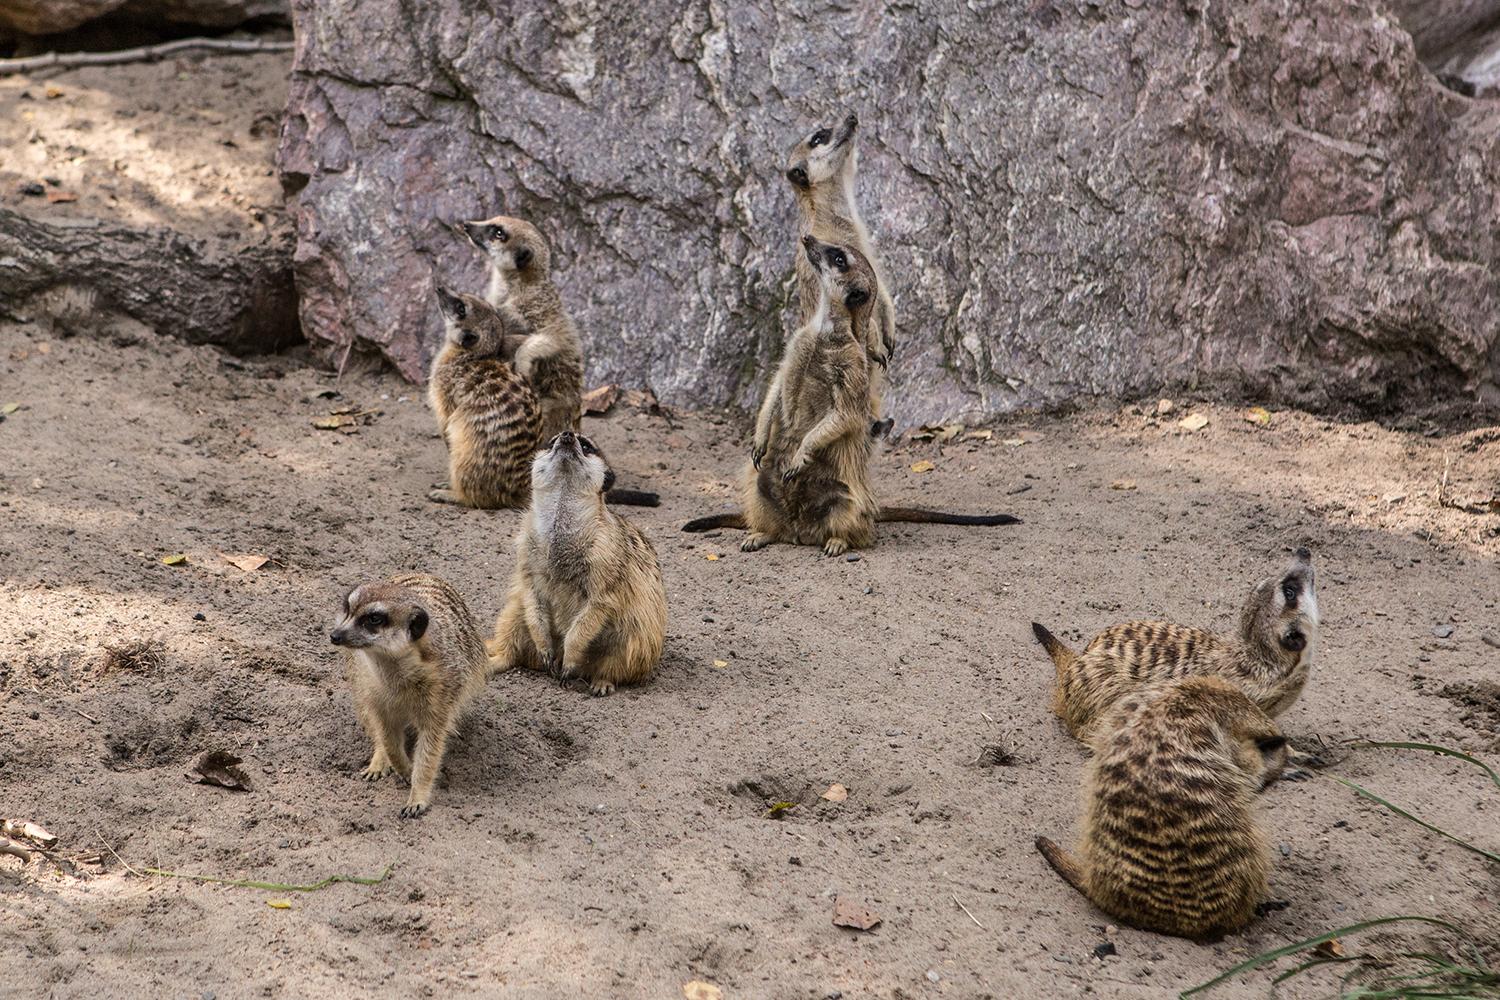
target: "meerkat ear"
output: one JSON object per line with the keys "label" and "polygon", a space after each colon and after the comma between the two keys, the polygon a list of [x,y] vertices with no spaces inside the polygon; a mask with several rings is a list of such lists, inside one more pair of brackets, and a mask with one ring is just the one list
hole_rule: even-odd
{"label": "meerkat ear", "polygon": [[607,493],[614,485],[616,478],[614,471],[610,468],[606,468],[603,483],[602,490]]}
{"label": "meerkat ear", "polygon": [[1273,753],[1285,746],[1287,741],[1285,737],[1281,735],[1276,735],[1261,738],[1256,741],[1258,749],[1263,753]]}
{"label": "meerkat ear", "polygon": [[450,319],[459,320],[464,319],[467,311],[466,305],[462,299],[454,295],[443,286],[437,285],[436,292],[442,314]]}
{"label": "meerkat ear", "polygon": [[845,300],[845,306],[852,309],[868,301],[870,297],[869,292],[862,288],[858,287],[854,287],[848,293]]}
{"label": "meerkat ear", "polygon": [[351,610],[351,600],[353,596],[360,587],[356,586],[349,589],[342,598],[342,609],[345,614],[349,614]]}
{"label": "meerkat ear", "polygon": [[410,639],[415,642],[420,639],[428,629],[429,623],[429,617],[425,609],[417,608],[409,623]]}
{"label": "meerkat ear", "polygon": [[515,265],[518,270],[522,270],[526,268],[532,260],[534,255],[532,250],[523,247],[517,250],[514,256]]}

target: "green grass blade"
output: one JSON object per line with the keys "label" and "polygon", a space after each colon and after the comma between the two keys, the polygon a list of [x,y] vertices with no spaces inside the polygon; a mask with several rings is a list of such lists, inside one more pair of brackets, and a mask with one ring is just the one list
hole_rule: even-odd
{"label": "green grass blade", "polygon": [[1429,823],[1373,793],[1359,785],[1341,777],[1333,776],[1335,780],[1351,788],[1359,795],[1375,802],[1428,830],[1454,842],[1465,848],[1494,862],[1500,863],[1500,855],[1476,846]]}
{"label": "green grass blade", "polygon": [[1437,918],[1413,915],[1403,915],[1373,919],[1341,928],[1255,956],[1237,965],[1209,981],[1181,992],[1178,997],[1186,998],[1208,990],[1239,974],[1318,945],[1333,938],[1345,936],[1378,926],[1401,922],[1419,922],[1439,926],[1464,936],[1466,932],[1451,923]]}
{"label": "green grass blade", "polygon": [[1438,745],[1414,742],[1384,741],[1360,741],[1352,745],[1356,748],[1381,748],[1421,750],[1452,757],[1473,764],[1485,771],[1498,788],[1500,786],[1500,774],[1484,762],[1468,754]]}
{"label": "green grass blade", "polygon": [[314,892],[336,883],[350,883],[364,885],[374,885],[383,882],[391,873],[394,866],[388,865],[379,876],[368,877],[334,874],[312,884],[297,884],[229,879],[216,876],[173,872],[152,868],[142,869],[145,873],[151,875],[184,879],[229,886],[285,892]]}

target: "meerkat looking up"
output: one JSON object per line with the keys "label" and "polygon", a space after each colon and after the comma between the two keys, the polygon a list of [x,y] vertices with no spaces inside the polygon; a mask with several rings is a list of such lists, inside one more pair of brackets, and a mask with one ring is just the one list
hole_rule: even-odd
{"label": "meerkat looking up", "polygon": [[1268,716],[1277,717],[1296,701],[1309,677],[1320,622],[1310,550],[1300,547],[1286,571],[1261,581],[1249,595],[1241,611],[1238,630],[1233,637],[1158,621],[1140,621],[1109,627],[1077,654],[1040,625],[1033,622],[1033,631],[1054,662],[1057,674],[1055,710],[1075,736],[1086,741],[1089,729],[1116,700],[1129,691],[1186,675],[1217,675],[1239,686]]}
{"label": "meerkat looking up", "polygon": [[[879,422],[882,401],[895,345],[895,310],[887,282],[874,245],[860,215],[855,197],[857,116],[849,112],[837,126],[819,126],[799,140],[789,152],[786,176],[795,191],[799,210],[799,237],[813,236],[821,242],[854,248],[865,258],[874,274],[871,317],[862,332],[865,351],[872,364],[868,388],[870,417]],[[806,324],[816,311],[821,292],[819,274],[801,252],[795,256],[801,320]]]}
{"label": "meerkat looking up", "polygon": [[1255,796],[1281,774],[1286,764],[1286,741],[1272,721],[1235,686],[1218,677],[1189,677],[1149,691],[1125,696],[1110,712],[1095,741],[1084,790],[1085,811],[1083,835],[1075,857],[1045,837],[1036,837],[1036,846],[1057,873],[1109,915],[1139,928],[1203,941],[1214,940],[1249,923],[1266,897],[1270,858],[1266,840],[1254,823]]}
{"label": "meerkat looking up", "polygon": [[656,667],[663,649],[667,614],[666,597],[656,551],[642,532],[603,505],[614,475],[602,453],[589,439],[565,430],[535,459],[532,468],[532,501],[518,539],[516,571],[492,641],[488,644],[491,666],[497,671],[518,666],[545,670],[564,681],[575,676],[587,679],[594,695],[609,695],[617,685],[641,681]]}
{"label": "meerkat looking up", "polygon": [[829,556],[873,544],[875,523],[899,521],[979,525],[1017,523],[1013,515],[954,515],[915,508],[878,508],[868,483],[871,442],[867,406],[870,363],[866,357],[864,335],[876,307],[874,270],[856,248],[823,243],[810,234],[803,239],[804,254],[821,281],[822,295],[812,317],[793,334],[758,412],[750,463],[745,471],[742,492],[745,513],[698,518],[683,526],[686,532],[736,526],[750,530],[741,547],[751,552],[777,541],[822,546]]}
{"label": "meerkat looking up", "polygon": [[[410,793],[400,816],[416,817],[428,808],[449,739],[464,710],[487,680],[487,656],[474,620],[461,596],[444,580],[425,574],[402,574],[383,581],[357,586],[345,596],[331,642],[345,648],[357,715],[375,747],[363,777],[372,782],[394,771],[410,781]],[[415,753],[409,759],[406,746],[408,728],[416,731]]]}
{"label": "meerkat looking up", "polygon": [[460,227],[467,238],[489,261],[490,281],[485,297],[492,306],[513,311],[524,324],[527,335],[516,343],[514,356],[507,358],[537,394],[541,410],[541,440],[546,441],[564,430],[576,431],[580,428],[583,373],[582,349],[578,332],[550,275],[550,247],[538,229],[524,220],[498,215],[487,220],[462,222]]}
{"label": "meerkat looking up", "polygon": [[445,324],[445,342],[432,363],[428,395],[449,453],[449,478],[447,487],[434,489],[430,499],[480,508],[525,507],[529,492],[529,463],[539,444],[540,411],[535,397],[526,382],[501,358],[506,340],[516,338],[514,327],[508,328],[502,314],[475,296],[455,294],[440,286],[436,292]]}

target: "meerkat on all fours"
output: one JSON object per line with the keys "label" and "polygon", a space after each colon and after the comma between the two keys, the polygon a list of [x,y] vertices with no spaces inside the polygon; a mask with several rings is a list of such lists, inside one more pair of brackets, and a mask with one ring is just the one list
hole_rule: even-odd
{"label": "meerkat on all fours", "polygon": [[437,296],[445,324],[445,342],[432,363],[428,395],[449,454],[448,486],[435,489],[429,496],[434,500],[481,508],[524,507],[530,492],[529,464],[539,445],[540,408],[530,387],[500,355],[505,341],[516,336],[504,317],[481,299],[437,288]]}
{"label": "meerkat on all fours", "polygon": [[1017,523],[1012,515],[955,515],[909,508],[879,508],[867,481],[871,444],[867,406],[870,364],[866,357],[864,333],[875,309],[876,276],[865,258],[855,248],[830,245],[808,235],[803,242],[804,253],[821,280],[822,294],[812,318],[793,334],[761,405],[756,424],[750,467],[746,468],[742,493],[745,513],[699,518],[683,526],[686,532],[728,527],[748,528],[742,550],[753,551],[775,542],[822,546],[829,556],[873,545],[875,523],[900,521],[976,525]]}
{"label": "meerkat on all fours", "polygon": [[1209,942],[1248,924],[1267,900],[1270,851],[1254,820],[1255,796],[1281,774],[1286,764],[1286,742],[1271,719],[1236,687],[1218,677],[1190,677],[1121,699],[1101,725],[1087,773],[1083,837],[1074,855],[1043,836],[1035,844],[1057,873],[1112,917],[1143,929]]}
{"label": "meerkat on all fours", "polygon": [[[874,274],[870,318],[862,331],[863,345],[871,364],[868,392],[870,416],[878,421],[890,364],[895,348],[895,311],[888,284],[873,243],[859,213],[855,197],[857,117],[850,112],[837,126],[820,126],[799,140],[789,153],[786,176],[794,188],[799,209],[799,238],[811,235],[821,242],[853,248],[865,258]],[[805,323],[816,313],[821,292],[820,275],[802,253],[796,254],[796,269],[801,321]]]}
{"label": "meerkat on all fours", "polygon": [[485,298],[492,306],[512,312],[524,325],[526,336],[514,343],[514,354],[506,357],[532,387],[541,406],[541,441],[547,441],[564,430],[579,431],[582,415],[583,367],[581,339],[550,274],[551,258],[549,246],[538,229],[526,221],[498,215],[487,220],[462,222],[460,229],[489,262],[490,280]]}
{"label": "meerkat on all fours", "polygon": [[532,465],[532,500],[518,540],[515,576],[488,649],[494,671],[522,667],[545,670],[564,681],[576,676],[588,680],[594,695],[609,695],[617,685],[639,682],[653,670],[662,656],[667,615],[666,597],[656,550],[641,531],[605,506],[604,496],[615,477],[603,455],[589,439],[567,431],[557,435]]}
{"label": "meerkat on all fours", "polygon": [[[1134,622],[1113,626],[1100,633],[1080,652],[1074,652],[1039,624],[1033,623],[1034,632],[1054,662],[1057,674],[1054,709],[1075,736],[1086,741],[1091,727],[1124,693],[1186,675],[1217,675],[1235,684],[1263,711],[1275,718],[1294,703],[1308,680],[1320,622],[1310,550],[1300,547],[1285,572],[1263,580],[1252,590],[1242,608],[1236,634],[1225,635],[1164,622]],[[1310,759],[1298,757],[1298,763],[1316,763]]]}
{"label": "meerkat on all fours", "polygon": [[[363,777],[374,782],[393,771],[410,780],[410,793],[400,815],[413,818],[428,809],[450,737],[466,707],[487,680],[487,658],[478,628],[463,598],[444,580],[425,574],[402,574],[382,582],[361,584],[346,595],[330,641],[346,649],[355,707],[362,725],[375,747]],[[412,757],[407,757],[407,730],[415,729],[416,741]]]}

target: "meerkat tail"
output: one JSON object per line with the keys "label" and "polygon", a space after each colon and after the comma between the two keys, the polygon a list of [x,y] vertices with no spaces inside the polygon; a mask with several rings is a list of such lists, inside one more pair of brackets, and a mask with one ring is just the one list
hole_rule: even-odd
{"label": "meerkat tail", "polygon": [[732,528],[743,529],[747,527],[745,517],[741,512],[715,515],[694,519],[683,526],[682,530],[686,532],[701,532],[723,528]]}
{"label": "meerkat tail", "polygon": [[991,526],[1021,523],[1020,518],[1007,514],[969,515],[949,513],[918,508],[898,507],[881,507],[876,519],[880,523],[901,522],[977,526]]}
{"label": "meerkat tail", "polygon": [[1049,865],[1065,881],[1080,892],[1087,896],[1084,873],[1075,860],[1063,849],[1054,842],[1043,836],[1036,836],[1035,845]]}
{"label": "meerkat tail", "polygon": [[1059,640],[1047,629],[1039,623],[1033,622],[1032,629],[1036,637],[1053,661],[1055,665],[1060,679],[1077,656],[1071,649]]}
{"label": "meerkat tail", "polygon": [[611,489],[605,493],[606,503],[630,506],[653,507],[660,507],[660,498],[658,493],[625,489]]}

